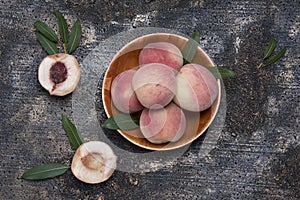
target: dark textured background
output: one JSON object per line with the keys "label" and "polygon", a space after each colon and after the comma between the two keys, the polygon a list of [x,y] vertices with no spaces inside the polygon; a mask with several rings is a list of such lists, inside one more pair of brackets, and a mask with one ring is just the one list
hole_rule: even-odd
{"label": "dark textured background", "polygon": [[[184,0],[164,1],[150,0],[138,1],[76,0],[55,1],[51,0],[35,1],[1,0],[0,5],[0,85],[1,89],[0,104],[0,199],[300,199],[300,158],[299,131],[300,85],[299,81],[300,47],[300,4],[299,0],[289,1],[232,1]],[[54,26],[56,20],[53,14],[53,9],[59,9],[71,24],[79,17],[83,28],[83,36],[81,44],[74,54],[80,63],[100,42],[122,31],[133,30],[138,27],[160,27],[173,29],[189,36],[196,28],[201,34],[200,44],[213,59],[216,64],[233,70],[237,73],[236,77],[224,81],[227,98],[227,112],[225,125],[214,149],[206,156],[202,158],[197,157],[201,142],[201,138],[193,143],[178,161],[152,172],[138,173],[129,173],[118,171],[106,182],[95,185],[84,184],[73,177],[70,171],[57,178],[36,182],[25,181],[19,178],[25,170],[39,164],[52,161],[69,164],[74,152],[61,125],[61,113],[72,117],[72,94],[65,97],[51,97],[39,84],[37,78],[38,65],[46,55],[35,38],[33,24],[38,18]],[[272,34],[278,41],[278,49],[287,46],[286,56],[274,65],[258,70],[257,66]],[[114,142],[127,146],[133,145],[117,135]]]}

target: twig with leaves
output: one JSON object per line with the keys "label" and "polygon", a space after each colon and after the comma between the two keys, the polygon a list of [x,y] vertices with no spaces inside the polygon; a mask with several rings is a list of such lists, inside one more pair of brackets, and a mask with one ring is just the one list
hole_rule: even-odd
{"label": "twig with leaves", "polygon": [[[55,10],[54,13],[57,19],[59,31],[63,48],[64,53],[66,53],[71,54],[79,45],[81,38],[82,32],[80,22],[78,19],[75,21],[71,29],[71,31],[69,34],[68,26],[66,20],[62,14],[57,10]],[[39,20],[34,23],[34,25],[36,29],[35,35],[36,34],[38,40],[46,52],[50,55],[59,53],[59,49],[57,47],[59,41],[58,37],[52,28],[46,24],[46,23]]]}
{"label": "twig with leaves", "polygon": [[[184,65],[187,64],[191,63],[195,56],[197,52],[197,49],[199,45],[200,39],[200,35],[198,31],[195,31],[191,36],[185,46],[183,52]],[[235,72],[226,68],[221,67],[217,66],[203,66],[207,69],[214,75],[216,79],[221,79],[233,77],[237,74]]]}
{"label": "twig with leaves", "polygon": [[[55,163],[51,163],[43,164],[32,168],[24,172],[21,177],[22,179],[31,180],[41,180],[55,177],[64,174],[69,168],[70,170],[70,166],[60,163]],[[66,116],[62,115],[62,124],[74,149],[76,150],[83,142],[82,138],[80,134],[75,126]]]}
{"label": "twig with leaves", "polygon": [[259,68],[271,65],[275,63],[277,61],[282,57],[285,55],[286,51],[286,47],[282,48],[279,52],[272,57],[271,58],[269,57],[273,54],[277,44],[277,42],[274,37],[275,36],[272,36],[266,49],[264,53],[264,56],[261,63],[256,67]]}

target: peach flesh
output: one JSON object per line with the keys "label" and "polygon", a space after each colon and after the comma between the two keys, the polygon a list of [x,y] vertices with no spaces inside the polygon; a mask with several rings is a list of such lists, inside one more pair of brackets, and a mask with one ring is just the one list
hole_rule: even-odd
{"label": "peach flesh", "polygon": [[182,136],[185,130],[186,126],[186,119],[184,114],[182,110],[174,103],[170,103],[169,105],[164,108],[160,109],[149,109],[145,108],[142,113],[140,119],[140,128],[142,133],[147,140],[151,142],[156,144],[160,144],[168,142],[175,142],[179,140]]}
{"label": "peach flesh", "polygon": [[132,85],[135,92],[139,101],[143,106],[147,108],[158,109],[163,107],[170,103],[174,97],[176,90],[176,81],[175,70],[163,64],[157,63],[152,63],[150,64],[146,64],[140,67],[134,75],[132,81]]}
{"label": "peach flesh", "polygon": [[217,82],[215,78],[211,73],[211,72],[204,67],[198,64],[187,64],[182,67],[176,78],[177,84],[177,89],[174,101],[177,105],[184,109],[191,111],[197,112],[202,111],[208,109],[212,105],[216,98],[218,93],[218,87]]}
{"label": "peach flesh", "polygon": [[178,71],[179,71],[183,64],[183,57],[181,51],[174,44],[166,42],[157,42],[155,43],[151,43],[145,46],[140,53],[139,58],[139,64],[142,65],[152,63],[161,63],[166,65]]}
{"label": "peach flesh", "polygon": [[127,70],[119,74],[113,81],[111,87],[111,96],[114,106],[120,111],[124,113],[131,113],[139,111],[143,109],[143,107],[138,100],[134,91],[132,87],[132,79],[134,75],[136,72],[136,70],[132,69],[131,70]]}

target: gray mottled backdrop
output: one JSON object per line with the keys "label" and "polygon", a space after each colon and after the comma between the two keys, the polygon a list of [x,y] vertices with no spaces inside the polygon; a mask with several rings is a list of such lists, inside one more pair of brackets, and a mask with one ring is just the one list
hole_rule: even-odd
{"label": "gray mottled backdrop", "polygon": [[[300,85],[299,81],[300,63],[300,2],[296,0],[282,1],[235,1],[181,0],[167,1],[163,0],[125,1],[70,0],[60,1],[45,0],[41,1],[17,0],[8,1],[2,0],[0,4],[0,88],[0,199],[300,199],[300,152],[299,137]],[[71,25],[77,18],[82,22],[83,36],[80,46],[73,54],[83,67],[85,58],[95,52],[104,41],[122,32],[137,30],[142,27],[152,27],[169,29],[189,36],[195,30],[199,30],[201,34],[200,45],[212,58],[216,64],[235,71],[238,76],[224,81],[227,105],[225,122],[220,135],[214,143],[206,144],[210,151],[204,157],[202,153],[206,135],[193,142],[184,154],[174,161],[154,164],[146,167],[150,170],[136,173],[116,171],[108,181],[95,185],[89,185],[78,181],[70,172],[53,179],[42,181],[26,181],[19,178],[25,170],[42,163],[53,162],[61,162],[69,165],[74,152],[61,125],[61,113],[73,118],[74,112],[74,94],[63,97],[51,97],[39,84],[37,78],[38,65],[46,55],[35,37],[33,24],[38,18],[56,28],[56,20],[53,12],[54,8],[60,10]],[[276,50],[287,46],[287,55],[275,64],[258,70],[256,66],[260,61],[272,34],[279,41]],[[146,152],[127,141],[116,132],[103,130],[115,145],[132,152]],[[105,119],[101,99],[101,80],[99,80],[99,90],[96,94],[95,104],[100,123]]]}

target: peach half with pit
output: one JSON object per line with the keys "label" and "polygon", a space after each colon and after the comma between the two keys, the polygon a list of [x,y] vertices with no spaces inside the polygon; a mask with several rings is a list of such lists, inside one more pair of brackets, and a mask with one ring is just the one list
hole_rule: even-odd
{"label": "peach half with pit", "polygon": [[142,65],[152,63],[161,63],[166,65],[178,71],[179,71],[183,64],[183,57],[181,52],[178,47],[171,43],[167,42],[153,42],[155,43],[150,43],[145,46],[140,53],[139,58],[139,64]]}
{"label": "peach half with pit", "polygon": [[138,100],[134,91],[132,87],[132,79],[136,71],[135,69],[131,69],[122,72],[116,77],[114,79],[111,86],[111,98],[114,105],[118,110],[124,113],[133,113],[139,111],[143,109],[143,107],[139,101]]}
{"label": "peach half with pit", "polygon": [[68,94],[74,91],[79,82],[80,78],[80,68],[76,58],[74,56],[67,54],[56,54],[47,56],[43,59],[39,66],[38,73],[38,79],[43,88],[45,88],[50,94],[56,96],[63,96]]}
{"label": "peach half with pit", "polygon": [[176,142],[181,138],[184,133],[186,126],[186,119],[184,113],[175,103],[171,103],[165,107],[161,109],[149,109],[145,108],[142,113],[140,119],[140,129],[145,138],[152,143],[156,144],[160,144],[170,142]]}
{"label": "peach half with pit", "polygon": [[108,179],[112,175],[116,168],[117,158],[110,146],[103,142],[99,141],[92,141],[81,144],[78,148],[72,160],[71,169],[72,172],[76,178],[86,183],[94,184],[102,182]]}
{"label": "peach half with pit", "polygon": [[175,70],[163,64],[159,63],[152,63],[146,64],[141,66],[134,75],[132,81],[133,90],[134,90],[139,101],[144,107],[154,109],[158,109],[163,107],[167,105],[171,102],[175,95],[176,89],[176,77]]}
{"label": "peach half with pit", "polygon": [[197,64],[188,64],[183,66],[179,72],[176,77],[177,88],[176,93],[174,100],[175,103],[182,108],[190,111],[199,112],[207,109],[211,107],[216,98],[218,94],[218,85],[216,79],[210,71],[201,65]]}

